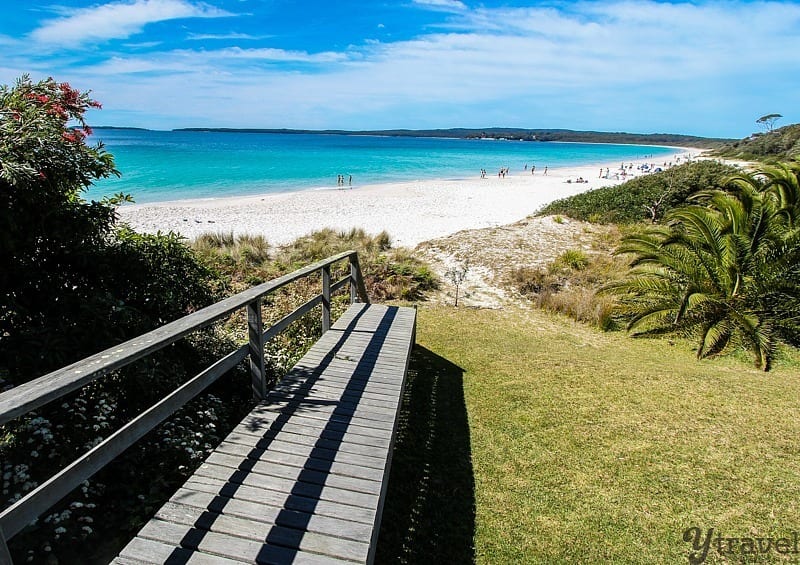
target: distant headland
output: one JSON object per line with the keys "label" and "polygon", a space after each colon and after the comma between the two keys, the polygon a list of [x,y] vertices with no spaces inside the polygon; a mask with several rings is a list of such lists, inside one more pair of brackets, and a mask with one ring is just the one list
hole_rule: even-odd
{"label": "distant headland", "polygon": [[[513,128],[466,128],[363,130],[356,131],[346,130],[320,130],[277,128],[225,128],[194,127],[190,128],[178,128],[171,131],[225,132],[238,133],[357,135],[389,136],[394,137],[424,137],[503,140],[514,141],[547,142],[553,141],[566,142],[666,145],[715,149],[734,140],[665,133],[640,134],[616,132],[578,131],[566,129],[535,129]],[[140,130],[145,128],[136,128],[105,126],[100,126],[99,129]]]}

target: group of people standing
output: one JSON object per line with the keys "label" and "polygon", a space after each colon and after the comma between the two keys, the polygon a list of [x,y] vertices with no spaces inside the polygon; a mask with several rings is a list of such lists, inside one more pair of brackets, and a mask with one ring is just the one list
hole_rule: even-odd
{"label": "group of people standing", "polygon": [[[504,167],[499,169],[498,178],[503,178],[509,174],[509,167]],[[480,178],[484,179],[487,175],[486,169],[481,168],[480,171]],[[530,168],[531,174],[534,175],[537,166],[533,165]],[[548,169],[546,165],[542,174],[547,175]],[[528,170],[528,166],[526,163],[523,170],[526,171]]]}
{"label": "group of people standing", "polygon": [[[342,187],[345,185],[345,175],[339,174],[337,178],[337,186]],[[352,175],[348,175],[348,184],[351,188],[352,186]]]}

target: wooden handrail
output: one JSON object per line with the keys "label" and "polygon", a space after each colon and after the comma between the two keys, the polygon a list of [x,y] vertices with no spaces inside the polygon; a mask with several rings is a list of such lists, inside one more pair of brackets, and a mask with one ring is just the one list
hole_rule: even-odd
{"label": "wooden handrail", "polygon": [[[193,332],[206,327],[237,310],[246,308],[248,312],[249,343],[216,362],[141,414],[60,472],[0,513],[0,565],[4,560],[5,540],[11,538],[33,520],[125,450],[249,355],[254,394],[258,398],[265,398],[267,385],[264,363],[264,344],[319,304],[323,305],[322,324],[326,331],[330,325],[330,294],[349,285],[353,303],[359,297],[365,304],[369,301],[355,251],[346,251],[252,288],[183,317],[154,330],[0,394],[0,425],[57,399],[112,371],[123,367],[171,344]],[[317,271],[323,271],[323,291],[265,330],[261,321],[261,302],[265,295]],[[349,258],[351,274],[334,284],[330,283],[330,265]]]}

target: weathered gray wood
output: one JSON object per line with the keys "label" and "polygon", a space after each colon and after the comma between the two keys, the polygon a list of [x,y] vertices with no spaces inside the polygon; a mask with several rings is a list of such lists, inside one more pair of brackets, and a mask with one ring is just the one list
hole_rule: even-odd
{"label": "weathered gray wood", "polygon": [[295,443],[289,443],[280,439],[275,439],[268,444],[269,449],[258,447],[254,445],[245,445],[231,441],[224,442],[216,450],[217,452],[237,456],[241,458],[250,457],[256,450],[264,452],[257,456],[263,460],[275,462],[282,462],[282,457],[287,456],[294,458],[301,457],[308,458],[312,461],[338,462],[370,469],[382,469],[385,462],[373,452],[373,455],[367,455],[341,452],[331,449],[320,448],[314,445],[306,445]]}
{"label": "weathered gray wood", "polygon": [[277,322],[269,327],[264,333],[264,341],[268,342],[288,327],[290,324],[309,312],[316,306],[322,302],[322,295],[317,295],[293,311],[282,318]]}
{"label": "weathered gray wood", "polygon": [[351,299],[351,303],[356,303],[360,297],[361,303],[369,304],[369,299],[357,255],[355,253],[350,256],[350,276],[351,284],[350,289]]}
{"label": "weathered gray wood", "polygon": [[264,524],[274,523],[287,528],[305,529],[318,533],[350,539],[356,541],[368,538],[371,532],[371,525],[329,516],[319,513],[309,513],[296,510],[290,511],[278,504],[270,505],[260,501],[256,502],[237,497],[233,498],[222,497],[213,492],[183,488],[173,498],[176,504],[186,505],[215,513],[233,516]]}
{"label": "weathered gray wood", "polygon": [[335,293],[346,286],[350,285],[350,278],[349,276],[342,279],[331,285],[331,294]]}
{"label": "weathered gray wood", "polygon": [[402,393],[414,334],[415,312],[409,309],[357,304],[348,309],[292,370],[233,431],[138,536],[202,553],[263,562],[265,554],[278,563],[297,563],[309,558],[366,563],[373,561]]}
{"label": "weathered gray wood", "polygon": [[330,266],[326,266],[321,269],[322,287],[322,330],[323,334],[329,330],[331,325],[331,277]]}
{"label": "weathered gray wood", "polygon": [[312,553],[302,552],[269,543],[259,542],[221,533],[192,529],[187,533],[186,526],[159,520],[153,520],[147,523],[141,533],[141,537],[190,549],[195,549],[214,556],[262,564],[283,564],[290,563],[316,565],[348,562],[330,557]]}
{"label": "weathered gray wood", "polygon": [[[342,444],[346,434],[340,431],[332,430],[322,430],[318,427],[299,424],[289,421],[278,430],[273,428],[268,427],[259,431],[250,424],[238,426],[235,430],[243,434],[248,434],[260,437],[265,436],[272,432],[290,433],[317,437],[334,441]],[[388,448],[388,439],[353,434],[349,434],[347,445],[354,444],[384,448]]]}
{"label": "weathered gray wood", "polygon": [[[197,529],[226,534],[258,542],[264,541],[285,547],[309,551],[338,558],[365,562],[369,545],[361,541],[342,538],[334,532],[333,535],[318,532],[306,527],[299,529],[275,525],[273,521],[265,522],[260,519],[252,519],[212,512],[192,506],[170,502],[164,505],[156,514],[156,519]],[[343,521],[339,521],[340,526],[347,527]]]}
{"label": "weathered gray wood", "polygon": [[283,441],[288,446],[298,445],[302,446],[309,445],[342,453],[380,457],[380,449],[369,445],[352,443],[342,444],[341,442],[321,437],[293,433],[285,429],[280,432],[274,431],[268,431],[261,434],[250,434],[233,431],[225,441],[241,445],[252,445],[254,441],[257,448],[266,448]]}
{"label": "weathered gray wood", "polygon": [[111,435],[98,445],[11,506],[0,513],[0,524],[8,538],[12,537],[41,514],[151,430],[244,359],[249,349],[246,345],[219,361],[186,383]]}
{"label": "weathered gray wood", "polygon": [[347,251],[259,285],[174,321],[152,331],[26,383],[0,394],[0,425],[63,396],[107,373],[131,363],[175,342],[192,332],[208,326],[261,297],[294,281],[319,270],[323,267],[355,255],[356,251]]}
{"label": "weathered gray wood", "polygon": [[[312,515],[324,516],[362,524],[370,527],[374,523],[375,513],[372,509],[375,497],[364,496],[364,502],[360,505],[350,504],[326,498],[315,498],[296,493],[292,493],[287,496],[285,492],[266,488],[261,484],[225,482],[221,488],[219,479],[215,477],[207,477],[200,475],[194,475],[172,499],[177,501],[188,490],[213,494],[226,503],[234,500],[251,502],[285,509]],[[334,489],[325,493],[332,496],[339,492]]]}
{"label": "weathered gray wood", "polygon": [[158,564],[165,563],[171,558],[177,563],[195,565],[240,565],[248,562],[200,553],[184,548],[177,548],[173,545],[143,538],[135,538],[112,563],[116,565],[129,565]]}
{"label": "weathered gray wood", "polygon": [[267,394],[267,386],[266,371],[264,355],[264,343],[262,315],[262,300],[260,298],[247,304],[248,336],[248,350],[250,359],[249,363],[251,378],[251,385],[254,397],[258,400],[263,400]]}

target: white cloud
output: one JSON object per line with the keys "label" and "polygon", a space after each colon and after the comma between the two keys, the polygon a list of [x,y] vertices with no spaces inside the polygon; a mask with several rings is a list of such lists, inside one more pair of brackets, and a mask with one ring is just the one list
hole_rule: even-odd
{"label": "white cloud", "polygon": [[265,39],[272,36],[263,35],[261,36],[256,36],[248,34],[238,33],[214,34],[199,34],[189,33],[186,38],[189,40],[227,40],[234,39],[251,40],[255,41]]}
{"label": "white cloud", "polygon": [[427,6],[435,8],[441,8],[451,10],[466,10],[467,8],[465,4],[458,0],[413,0],[413,3],[417,5]]}
{"label": "white cloud", "polygon": [[[446,33],[422,35],[412,40],[389,43],[370,41],[339,51],[314,52],[261,47],[162,51],[139,56],[121,55],[71,71],[65,78],[93,89],[106,108],[99,122],[112,124],[115,111],[126,120],[116,124],[152,127],[190,126],[347,128],[480,126],[499,125],[734,135],[733,129],[754,127],[754,119],[771,110],[785,114],[785,122],[800,121],[800,115],[792,117],[800,72],[800,4],[775,2],[686,4],[623,1],[611,3],[590,2],[546,7],[469,10],[452,17]],[[172,117],[170,123],[150,121],[155,114]]]}
{"label": "white cloud", "polygon": [[292,64],[317,66],[348,61],[347,54],[333,52],[312,53],[270,48],[244,49],[237,46],[214,50],[177,50],[161,53],[152,53],[135,56],[127,55],[114,56],[98,64],[85,67],[84,72],[96,76],[128,75],[148,73],[153,75],[180,73],[206,75],[213,75],[230,77],[243,72],[256,76],[260,73],[276,71],[266,71],[261,67],[270,67],[275,70],[275,65]]}
{"label": "white cloud", "polygon": [[72,45],[77,47],[81,44],[91,42],[100,42],[111,39],[126,38],[138,33],[148,24],[163,21],[182,18],[212,18],[228,16],[232,14],[205,4],[198,4],[183,0],[131,0],[133,1],[113,2],[93,7],[73,10],[66,16],[46,21],[29,35],[31,39],[41,44]]}

